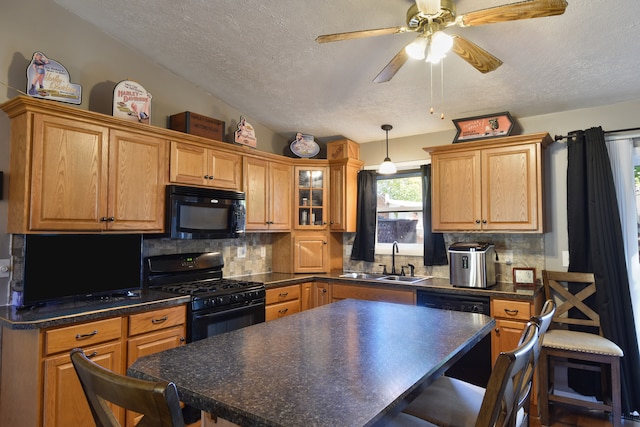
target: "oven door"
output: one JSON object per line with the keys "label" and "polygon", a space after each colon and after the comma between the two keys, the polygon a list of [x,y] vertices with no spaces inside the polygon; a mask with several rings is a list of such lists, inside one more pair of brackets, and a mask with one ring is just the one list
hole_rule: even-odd
{"label": "oven door", "polygon": [[265,306],[264,302],[226,309],[219,311],[202,310],[191,314],[191,323],[188,333],[188,342],[192,342],[259,323],[265,322]]}

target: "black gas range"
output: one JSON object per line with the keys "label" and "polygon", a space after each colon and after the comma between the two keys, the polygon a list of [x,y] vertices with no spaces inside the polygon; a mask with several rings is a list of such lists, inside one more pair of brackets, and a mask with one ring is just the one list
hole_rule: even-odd
{"label": "black gas range", "polygon": [[264,284],[259,282],[223,278],[224,261],[221,252],[206,252],[202,253],[171,254],[145,258],[145,284],[148,288],[178,294],[191,295],[191,301],[188,306],[187,331],[187,341],[191,342],[265,321],[265,299],[266,293]]}

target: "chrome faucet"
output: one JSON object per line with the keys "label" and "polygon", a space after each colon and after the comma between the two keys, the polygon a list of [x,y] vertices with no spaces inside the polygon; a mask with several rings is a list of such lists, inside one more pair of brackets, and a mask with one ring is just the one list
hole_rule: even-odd
{"label": "chrome faucet", "polygon": [[392,245],[392,267],[391,274],[393,275],[397,275],[395,263],[395,254],[400,252],[399,251],[398,246],[398,242],[396,241],[394,241]]}

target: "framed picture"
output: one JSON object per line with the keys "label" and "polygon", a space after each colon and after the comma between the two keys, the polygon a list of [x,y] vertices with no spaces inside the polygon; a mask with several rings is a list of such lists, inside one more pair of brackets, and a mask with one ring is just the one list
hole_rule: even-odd
{"label": "framed picture", "polygon": [[535,268],[513,268],[513,281],[514,285],[519,286],[523,286],[532,287],[536,285],[536,277]]}
{"label": "framed picture", "polygon": [[494,114],[467,118],[457,119],[452,120],[457,130],[453,143],[465,142],[493,138],[509,136],[514,126],[514,122],[511,116],[508,112],[503,112]]}

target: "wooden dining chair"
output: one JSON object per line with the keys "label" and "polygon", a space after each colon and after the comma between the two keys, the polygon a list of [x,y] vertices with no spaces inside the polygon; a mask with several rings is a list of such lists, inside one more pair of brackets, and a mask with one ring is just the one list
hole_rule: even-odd
{"label": "wooden dining chair", "polygon": [[143,415],[136,427],[185,427],[177,391],[175,385],[166,381],[152,382],[129,377],[115,373],[91,361],[81,349],[77,348],[71,351],[71,360],[79,378],[97,427],[121,427],[109,406],[110,403]]}
{"label": "wooden dining chair", "polygon": [[[540,397],[539,402],[541,423],[549,426],[549,402],[564,403],[612,413],[614,427],[620,426],[621,421],[620,359],[624,354],[618,345],[603,337],[598,313],[586,304],[585,300],[596,293],[596,285],[593,273],[547,271],[543,269],[543,282],[546,298],[554,299],[558,306],[550,329],[544,336],[539,368],[540,378]],[[555,383],[555,366],[564,366],[585,371],[599,371],[601,378],[603,401],[598,402],[576,395],[572,397],[562,394],[556,394]],[[593,327],[594,333],[570,330],[570,326]]]}
{"label": "wooden dining chair", "polygon": [[486,388],[453,378],[444,376],[435,381],[405,408],[404,412],[412,416],[422,419],[439,426],[468,427],[520,426],[524,421],[525,414],[520,405],[528,402],[527,396],[521,396],[522,392],[530,394],[536,348],[539,344],[539,326],[534,322],[528,322],[522,334],[518,347],[511,351],[500,353],[495,363]]}

